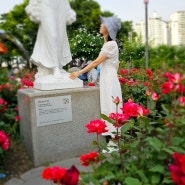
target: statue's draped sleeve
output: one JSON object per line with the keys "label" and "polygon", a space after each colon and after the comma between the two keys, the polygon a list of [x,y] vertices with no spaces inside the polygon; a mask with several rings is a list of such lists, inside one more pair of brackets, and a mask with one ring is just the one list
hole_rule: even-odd
{"label": "statue's draped sleeve", "polygon": [[67,11],[67,23],[66,21],[67,25],[71,25],[72,23],[76,21],[76,12],[71,8],[70,4],[68,4]]}
{"label": "statue's draped sleeve", "polygon": [[41,14],[40,16],[41,12],[41,1],[43,0],[30,0],[29,3],[25,9],[26,12],[32,22],[39,24],[41,20]]}

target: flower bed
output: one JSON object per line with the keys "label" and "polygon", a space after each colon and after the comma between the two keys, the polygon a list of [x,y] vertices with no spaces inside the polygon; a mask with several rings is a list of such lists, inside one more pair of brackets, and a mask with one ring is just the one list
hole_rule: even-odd
{"label": "flower bed", "polygon": [[[80,159],[83,166],[92,166],[92,171],[88,172],[80,172],[78,184],[93,184],[97,185],[101,184],[106,185],[120,184],[125,185],[170,185],[174,184],[179,185],[184,185],[185,183],[185,136],[185,78],[183,70],[178,66],[168,71],[170,72],[162,72],[158,70],[154,72],[147,70],[132,69],[129,73],[127,70],[121,71],[120,81],[122,84],[124,102],[119,102],[119,97],[115,97],[113,100],[115,104],[122,103],[122,114],[118,114],[116,110],[108,116],[101,115],[102,120],[91,120],[86,126],[88,134],[97,134],[97,140],[92,143],[98,148],[91,153],[82,155]],[[112,123],[117,129],[114,136],[108,144],[103,141],[99,141],[98,136],[104,132],[106,132],[105,121]]]}

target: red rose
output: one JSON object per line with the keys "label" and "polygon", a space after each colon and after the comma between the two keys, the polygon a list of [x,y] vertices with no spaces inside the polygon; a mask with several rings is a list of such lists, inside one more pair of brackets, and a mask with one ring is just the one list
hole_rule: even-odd
{"label": "red rose", "polygon": [[148,75],[152,75],[153,74],[151,70],[147,69],[146,68],[146,72]]}
{"label": "red rose", "polygon": [[95,86],[95,83],[94,82],[90,82],[89,84],[88,82],[88,86]]}
{"label": "red rose", "polygon": [[51,168],[45,168],[43,172],[42,173],[42,178],[46,180],[51,180],[52,175],[51,172]]}
{"label": "red rose", "polygon": [[163,82],[165,83],[161,84],[162,92],[163,94],[167,94],[174,90],[174,84],[171,82]]}
{"label": "red rose", "polygon": [[60,181],[61,181],[64,176],[66,172],[66,169],[64,168],[62,168],[55,166],[53,168],[52,166],[51,173],[53,182],[56,183]]}
{"label": "red rose", "polygon": [[143,106],[135,103],[129,100],[128,102],[124,103],[122,108],[121,109],[126,116],[132,117],[136,117],[146,115],[149,113],[149,110],[144,108]]}
{"label": "red rose", "polygon": [[61,184],[66,185],[78,185],[79,176],[79,172],[77,168],[73,165],[74,166],[70,166],[72,167],[66,171],[65,175],[60,182]]}
{"label": "red rose", "polygon": [[175,91],[176,91],[180,94],[183,94],[185,92],[185,88],[183,84],[176,84],[175,89],[174,87]]}
{"label": "red rose", "polygon": [[148,115],[149,114],[149,110],[144,108],[142,105],[138,105],[137,107],[137,111],[139,115],[137,116],[141,116]]}
{"label": "red rose", "polygon": [[117,106],[120,102],[120,100],[118,96],[114,99],[113,97],[113,104],[114,102]]}
{"label": "red rose", "polygon": [[178,98],[179,103],[180,101],[180,106],[185,106],[185,97],[183,96],[182,96]]}
{"label": "red rose", "polygon": [[129,118],[129,116],[123,114],[115,113],[111,113],[110,115],[109,113],[109,118],[114,120],[117,121],[114,125],[116,127],[120,127],[128,122],[126,122]]}
{"label": "red rose", "polygon": [[32,88],[34,85],[34,83],[32,81],[21,79],[22,84],[26,85],[27,86]]}
{"label": "red rose", "polygon": [[21,118],[18,114],[15,118],[16,121],[20,121]]}
{"label": "red rose", "polygon": [[148,82],[144,82],[144,86],[149,86],[150,84],[150,82],[146,81]]}
{"label": "red rose", "polygon": [[178,82],[179,84],[182,80],[182,75],[180,73],[176,73],[174,74],[173,74],[168,77],[169,81],[170,81],[177,84]]}
{"label": "red rose", "polygon": [[149,89],[147,89],[145,93],[148,97],[149,96],[152,94],[152,91]]}
{"label": "red rose", "polygon": [[9,146],[10,146],[10,142],[7,136],[4,131],[0,131],[0,146],[4,151],[8,150]]}
{"label": "red rose", "polygon": [[1,98],[0,99],[0,110],[1,112],[5,112],[5,111],[7,107],[6,108],[7,102]]}
{"label": "red rose", "polygon": [[122,77],[119,77],[119,81],[120,83],[125,84],[127,83],[127,79]]}
{"label": "red rose", "polygon": [[168,72],[166,72],[164,75],[164,77],[168,78],[172,75]]}
{"label": "red rose", "polygon": [[20,111],[19,110],[18,106],[16,106],[15,109],[16,112]]}
{"label": "red rose", "polygon": [[123,75],[128,73],[128,70],[124,69],[121,69],[120,72],[120,74],[124,74]]}
{"label": "red rose", "polygon": [[93,133],[94,132],[98,134],[100,134],[104,133],[108,131],[106,128],[106,126],[105,121],[99,120],[91,120],[89,124],[86,125],[86,128],[88,128],[88,132],[87,130],[88,133]]}
{"label": "red rose", "polygon": [[63,185],[77,185],[78,183],[79,176],[79,172],[77,168],[73,165],[70,169],[63,168],[56,166],[50,168],[50,167],[45,168],[43,172],[42,173],[42,178],[46,180],[52,180],[54,184],[55,183],[59,183]]}
{"label": "red rose", "polygon": [[154,92],[151,97],[152,99],[152,100],[156,101],[160,98],[160,94],[159,96],[158,94]]}
{"label": "red rose", "polygon": [[98,163],[99,161],[99,156],[97,152],[92,152],[88,154],[85,154],[81,155],[80,160],[83,166],[88,166],[92,163]]}
{"label": "red rose", "polygon": [[171,164],[169,167],[169,169],[171,173],[171,177],[173,181],[176,185],[185,185],[185,154],[183,155],[178,153],[174,153],[172,157],[173,157],[174,161],[174,164]]}

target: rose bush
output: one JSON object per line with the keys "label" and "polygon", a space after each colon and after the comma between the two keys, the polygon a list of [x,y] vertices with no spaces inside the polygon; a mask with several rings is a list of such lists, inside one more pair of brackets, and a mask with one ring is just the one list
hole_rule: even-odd
{"label": "rose bush", "polygon": [[[179,65],[165,72],[160,70],[155,71],[138,69],[134,68],[129,71],[125,69],[120,70],[120,75],[119,79],[122,86],[123,98],[123,102],[119,102],[118,96],[113,100],[116,105],[122,103],[122,114],[118,114],[116,110],[108,116],[101,115],[101,120],[96,119],[89,122],[86,126],[88,134],[97,134],[97,140],[92,143],[97,149],[90,153],[82,155],[80,158],[82,165],[92,166],[91,172],[80,172],[78,180],[78,184],[113,184],[136,185],[164,185],[171,184],[183,185],[184,181],[185,129],[185,75],[182,66]],[[16,99],[16,93],[18,88],[33,88],[33,75],[29,74],[23,76],[19,82],[15,79],[11,78],[8,82],[2,81],[0,85],[0,100],[1,122],[0,129],[11,135],[15,131],[18,126],[18,121],[21,119],[18,114],[18,109]],[[99,135],[106,131],[105,121],[112,123],[118,131],[114,133],[114,137],[111,144],[107,144],[106,142],[99,139]],[[65,176],[65,183],[70,179],[68,175]],[[50,180],[55,179],[52,176]],[[59,183],[63,183],[61,180]]]}
{"label": "rose bush", "polygon": [[[5,152],[9,149],[10,145],[10,141],[8,136],[7,135],[4,131],[0,130],[0,165],[4,164],[2,163],[4,159],[5,155]],[[1,173],[1,169],[0,171]]]}
{"label": "rose bush", "polygon": [[0,129],[3,130],[9,135],[14,138],[19,136],[19,120],[21,119],[18,112],[17,97],[17,91],[20,89],[27,88],[31,88],[33,87],[33,83],[35,71],[31,73],[26,70],[21,73],[21,77],[20,74],[16,76],[10,76],[9,71],[4,68],[1,68],[0,71]]}
{"label": "rose bush", "polygon": [[10,143],[9,139],[5,132],[1,130],[0,131],[0,152],[1,154],[3,150],[4,151],[8,150]]}
{"label": "rose bush", "polygon": [[[9,71],[5,68],[0,68],[0,172],[3,172],[0,178],[5,178],[7,174],[4,174],[4,170],[7,164],[6,162],[9,160],[7,156],[7,149],[11,148],[10,144],[13,140],[17,142],[21,139],[19,132],[19,121],[21,118],[19,115],[17,101],[17,93],[18,89],[23,88],[28,88],[33,87],[33,77],[34,73],[30,73],[26,70],[21,72],[21,76],[18,74],[14,76],[11,76]],[[10,154],[13,155],[15,154]]]}
{"label": "rose bush", "polygon": [[169,167],[170,172],[171,170],[171,176],[173,180],[173,182],[177,185],[185,185],[185,153],[184,155],[177,153],[175,153],[173,154],[174,164],[171,164]]}
{"label": "rose bush", "polygon": [[[154,185],[184,185],[185,165],[185,109],[185,75],[180,65],[166,72],[158,70],[154,72],[149,70],[133,69],[130,71],[123,69],[119,78],[122,84],[123,102],[119,102],[119,96],[112,100],[117,105],[122,103],[122,114],[118,114],[117,109],[107,117],[106,115],[101,115],[101,120],[96,119],[89,122],[86,126],[88,134],[97,134],[96,141],[91,142],[98,149],[91,153],[82,155],[80,158],[82,166],[91,166],[93,170],[86,172],[80,171],[79,184],[86,185],[92,184],[97,185],[103,184],[104,185]],[[107,131],[105,120],[111,123],[116,127],[116,131],[113,137],[108,144],[104,140],[100,140],[98,136]]]}

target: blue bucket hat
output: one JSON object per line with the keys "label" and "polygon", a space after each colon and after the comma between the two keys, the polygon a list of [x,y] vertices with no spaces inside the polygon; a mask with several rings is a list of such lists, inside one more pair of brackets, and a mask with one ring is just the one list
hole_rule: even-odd
{"label": "blue bucket hat", "polygon": [[107,17],[100,16],[101,23],[103,23],[107,29],[110,37],[114,40],[116,39],[117,33],[121,28],[121,20],[115,16]]}

